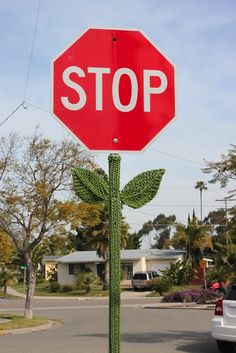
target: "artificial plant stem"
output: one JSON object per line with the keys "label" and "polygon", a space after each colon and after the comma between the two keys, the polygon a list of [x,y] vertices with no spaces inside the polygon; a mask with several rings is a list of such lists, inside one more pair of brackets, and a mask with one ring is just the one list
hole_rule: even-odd
{"label": "artificial plant stem", "polygon": [[121,213],[120,188],[120,158],[119,154],[110,154],[108,158],[109,164],[109,353],[120,353],[120,256],[121,234]]}

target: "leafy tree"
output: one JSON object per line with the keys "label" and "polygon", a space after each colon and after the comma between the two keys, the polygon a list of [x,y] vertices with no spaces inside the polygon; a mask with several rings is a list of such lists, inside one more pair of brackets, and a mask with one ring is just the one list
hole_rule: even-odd
{"label": "leafy tree", "polygon": [[208,274],[209,280],[223,282],[227,280],[231,280],[235,277],[236,263],[236,259],[235,255],[236,249],[236,239],[235,235],[236,225],[236,220],[234,214],[234,209],[231,210],[231,218],[226,221],[226,213],[224,209],[222,209],[215,211],[211,211],[208,215],[204,220],[204,223],[214,225],[214,230],[212,239],[213,247],[212,255],[214,260],[214,267],[210,270]]}
{"label": "leafy tree", "polygon": [[2,263],[6,267],[10,264],[14,255],[14,245],[11,239],[10,238],[4,231],[0,230],[0,264]]}
{"label": "leafy tree", "polygon": [[[60,142],[55,142],[44,138],[36,131],[33,136],[21,138],[17,135],[0,139],[0,168],[1,172],[0,189],[0,227],[13,241],[17,249],[27,266],[27,288],[24,317],[33,318],[33,311],[32,307],[36,278],[36,274],[33,262],[32,255],[34,249],[42,240],[46,236],[48,236],[64,230],[64,226],[68,224],[79,225],[81,220],[78,207],[75,203],[68,199],[68,195],[71,190],[71,181],[70,170],[75,165],[89,168],[93,168],[94,166],[88,155],[82,150],[78,144],[68,140],[64,140]],[[63,201],[66,197],[69,201]]]}
{"label": "leafy tree", "polygon": [[193,213],[192,220],[189,216],[187,226],[181,224],[177,224],[176,231],[170,241],[170,243],[173,247],[177,249],[182,249],[186,250],[187,254],[187,259],[191,260],[192,266],[193,268],[198,266],[199,262],[202,258],[204,254],[204,250],[208,248],[212,248],[212,239],[211,234],[212,228],[207,225],[201,225],[197,219],[194,212]]}
{"label": "leafy tree", "polygon": [[176,219],[175,215],[166,216],[163,214],[159,214],[153,221],[153,226],[157,233],[156,234],[154,238],[154,239],[156,243],[151,247],[161,249],[166,248],[167,244],[167,243],[170,238],[171,229]]}
{"label": "leafy tree", "polygon": [[[216,162],[207,162],[207,167],[203,169],[204,172],[209,174],[213,174],[212,179],[211,177],[210,183],[214,183],[219,182],[221,186],[221,187],[225,187],[230,181],[235,181],[236,179],[236,145],[231,145],[231,149],[229,150],[227,154],[223,154],[220,161]],[[236,190],[231,190],[235,193]]]}
{"label": "leafy tree", "polygon": [[150,221],[144,223],[142,227],[138,232],[138,234],[142,237],[147,236],[154,230],[157,232],[154,236],[155,244],[150,247],[155,248],[161,249],[166,248],[168,245],[168,241],[170,238],[171,230],[174,223],[176,219],[176,215],[165,216],[164,214],[160,214],[152,220],[148,220]]}
{"label": "leafy tree", "polygon": [[139,232],[135,232],[133,233],[128,233],[128,237],[126,245],[125,244],[125,249],[140,249],[140,248],[142,244],[141,234]]}
{"label": "leafy tree", "polygon": [[[220,267],[222,263],[228,263],[232,268],[234,265],[234,259],[233,252],[234,248],[233,244],[236,244],[236,238],[235,234],[236,228],[236,209],[234,206],[229,212],[232,218],[228,221],[226,213],[225,216],[225,226],[217,229],[218,233],[214,247],[216,250],[216,262],[218,262]],[[232,144],[228,152],[222,155],[220,161],[214,162],[207,162],[207,167],[203,169],[204,172],[212,175],[210,183],[219,183],[223,187],[227,186],[230,182],[234,182],[236,179],[236,145]],[[229,201],[231,197],[235,197],[236,193],[236,188],[230,191],[230,196],[228,197]]]}

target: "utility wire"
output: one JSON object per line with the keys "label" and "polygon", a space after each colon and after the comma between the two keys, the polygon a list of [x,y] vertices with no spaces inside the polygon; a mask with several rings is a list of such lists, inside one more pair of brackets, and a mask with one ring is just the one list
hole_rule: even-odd
{"label": "utility wire", "polygon": [[8,116],[6,116],[0,124],[0,126],[1,126],[9,120],[18,110],[18,109],[22,107],[26,109],[27,108],[25,105],[25,99],[27,94],[29,82],[30,73],[31,69],[33,53],[34,49],[35,42],[37,30],[38,20],[40,11],[41,1],[42,0],[39,0],[38,3],[37,11],[36,16],[34,27],[34,29],[32,43],[31,47],[29,60],[27,73],[25,87],[24,91],[23,100]]}
{"label": "utility wire", "polygon": [[24,102],[21,102],[20,105],[19,105],[6,117],[5,118],[0,124],[0,126],[1,126],[10,119],[10,117],[14,115],[20,107],[24,107]]}
{"label": "utility wire", "polygon": [[24,102],[27,94],[29,82],[29,79],[31,70],[32,60],[35,43],[35,42],[37,31],[38,20],[40,11],[41,4],[41,0],[38,1],[38,6],[36,16],[34,27],[32,43],[31,48],[29,60],[27,73],[25,87],[23,98],[23,100]]}
{"label": "utility wire", "polygon": [[204,165],[205,164],[189,159],[187,159],[187,158],[176,155],[169,153],[159,150],[153,148],[149,148],[152,150],[156,152],[158,152],[162,154],[164,154],[177,159],[184,160],[184,161],[199,165],[203,167]]}
{"label": "utility wire", "polygon": [[26,106],[27,109],[27,107],[31,107],[41,111],[43,111],[49,114],[50,114],[50,111],[46,109],[30,103],[26,101],[24,102]]}

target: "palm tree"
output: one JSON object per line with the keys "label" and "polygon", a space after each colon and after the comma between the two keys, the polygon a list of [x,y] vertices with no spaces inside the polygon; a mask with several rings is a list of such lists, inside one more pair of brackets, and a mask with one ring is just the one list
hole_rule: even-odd
{"label": "palm tree", "polygon": [[[109,272],[108,268],[109,262],[109,218],[108,205],[104,203],[100,211],[100,218],[99,222],[95,225],[86,227],[86,223],[84,226],[82,237],[85,241],[87,250],[96,250],[98,256],[104,259],[104,268],[103,285],[103,289],[107,289],[108,285],[108,276]],[[123,217],[121,220],[121,248],[124,248],[128,240],[128,224],[124,222]]]}
{"label": "palm tree", "polygon": [[200,193],[200,222],[202,225],[202,192],[203,190],[207,190],[207,187],[205,182],[203,181],[197,181],[196,186],[195,184],[195,189],[199,189]]}

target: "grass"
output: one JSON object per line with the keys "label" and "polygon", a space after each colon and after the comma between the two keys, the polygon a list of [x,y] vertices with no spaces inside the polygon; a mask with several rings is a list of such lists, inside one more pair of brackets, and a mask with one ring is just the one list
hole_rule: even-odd
{"label": "grass", "polygon": [[[86,294],[84,290],[80,290],[75,288],[72,292],[61,292],[63,291],[55,292],[50,292],[48,288],[49,288],[49,283],[47,282],[44,282],[36,284],[35,291],[34,295],[37,296],[62,297],[60,296],[69,297],[77,296],[88,297],[104,297],[108,296],[108,291],[106,291],[102,290],[102,286],[99,286],[92,288],[91,292],[90,292]],[[23,293],[23,285],[21,284],[15,284],[10,286],[20,293]]]}
{"label": "grass", "polygon": [[10,321],[4,323],[0,323],[0,333],[1,335],[1,331],[8,330],[18,329],[34,327],[46,324],[48,323],[48,319],[40,317],[36,317],[32,319],[27,319],[24,317],[19,315],[11,314],[3,313],[5,314],[0,313],[0,320],[1,318],[5,319],[9,319]]}
{"label": "grass", "polygon": [[0,291],[0,299],[10,299],[15,298],[15,297],[7,293],[5,294],[1,289]]}

